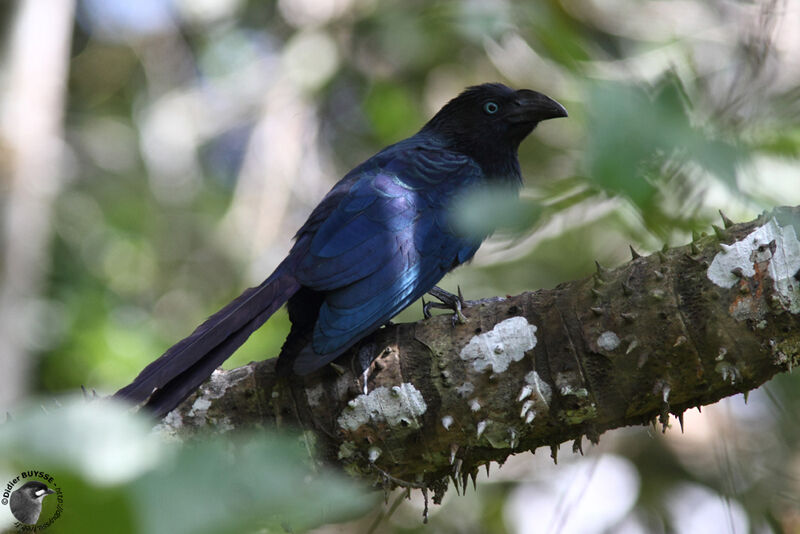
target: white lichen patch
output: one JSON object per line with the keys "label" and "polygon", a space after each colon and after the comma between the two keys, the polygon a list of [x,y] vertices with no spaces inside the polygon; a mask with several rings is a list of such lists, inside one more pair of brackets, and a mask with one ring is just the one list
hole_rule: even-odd
{"label": "white lichen patch", "polygon": [[574,396],[580,399],[587,398],[588,396],[588,389],[581,387],[576,387],[571,384],[567,383],[561,385],[559,390],[559,394],[564,397],[569,396]]}
{"label": "white lichen patch", "polygon": [[745,277],[751,277],[756,274],[756,264],[765,269],[768,276],[774,280],[775,290],[786,307],[793,313],[800,313],[800,292],[798,288],[799,282],[793,277],[800,269],[800,243],[792,225],[780,226],[774,217],[764,225],[751,232],[745,238],[730,245],[722,245],[723,250],[717,253],[707,271],[707,277],[718,286],[725,288],[732,288],[739,280],[738,273]]}
{"label": "white lichen patch", "polygon": [[[193,419],[193,425],[202,426],[210,423],[215,425],[217,430],[224,432],[234,428],[229,420],[223,417],[217,417],[209,418],[208,411],[213,405],[213,400],[223,397],[228,389],[251,376],[253,372],[252,367],[246,366],[240,368],[229,370],[216,369],[212,374],[209,380],[198,389],[198,393],[192,405],[185,415]],[[180,423],[179,408],[172,412]]]}
{"label": "white lichen patch", "polygon": [[229,388],[243,380],[247,379],[253,374],[253,370],[251,366],[246,366],[230,370],[215,369],[209,380],[200,388],[201,396],[210,399],[214,399],[221,398]]}
{"label": "white lichen patch", "polygon": [[370,463],[374,463],[380,456],[382,452],[380,448],[376,446],[373,446],[369,448],[368,453],[368,458]]}
{"label": "white lichen patch", "polygon": [[338,459],[340,460],[352,457],[357,450],[355,444],[351,441],[344,441],[340,446],[338,452]]}
{"label": "white lichen patch", "polygon": [[182,427],[183,423],[182,418],[178,410],[172,410],[162,419],[162,423],[166,425],[176,429]]}
{"label": "white lichen patch", "polygon": [[325,392],[323,387],[321,383],[311,388],[307,388],[305,392],[307,400],[309,406],[314,407],[319,406],[322,402],[323,397]]}
{"label": "white lichen patch", "polygon": [[200,416],[204,416],[211,405],[211,401],[206,398],[201,396],[196,399],[192,406],[187,415],[191,417]]}
{"label": "white lichen patch", "polygon": [[235,430],[235,426],[232,424],[231,420],[227,417],[221,417],[215,421],[215,431],[223,433]]}
{"label": "white lichen patch", "polygon": [[498,373],[506,371],[511,362],[520,361],[524,356],[526,351],[533,349],[537,342],[536,334],[537,327],[528,323],[524,317],[513,317],[496,324],[491,331],[478,335],[473,336],[469,343],[461,350],[460,355],[461,359],[472,363],[474,369],[479,372],[491,371]]}
{"label": "white lichen patch", "polygon": [[783,351],[775,340],[769,340],[773,356],[773,361],[774,365],[787,368],[791,374],[793,366],[794,363],[792,358],[790,357]]}
{"label": "white lichen patch", "polygon": [[608,351],[612,351],[619,347],[621,341],[617,334],[611,331],[605,331],[598,337],[597,342],[598,347],[603,350]]}
{"label": "white lichen patch", "polygon": [[417,418],[426,412],[427,406],[421,393],[410,383],[403,383],[398,386],[394,386],[390,389],[382,386],[375,389],[369,393],[360,395],[348,403],[348,407],[342,412],[337,421],[340,427],[352,431],[369,422],[378,423],[386,423],[390,426],[401,426],[409,428],[419,428],[420,424]]}
{"label": "white lichen patch", "polygon": [[176,409],[169,412],[158,424],[153,427],[153,432],[159,434],[167,440],[178,442],[182,442],[182,440],[179,433],[183,423],[182,417],[179,410]]}
{"label": "white lichen patch", "polygon": [[465,398],[473,393],[475,388],[474,384],[468,382],[464,382],[459,386],[455,389],[457,394]]}

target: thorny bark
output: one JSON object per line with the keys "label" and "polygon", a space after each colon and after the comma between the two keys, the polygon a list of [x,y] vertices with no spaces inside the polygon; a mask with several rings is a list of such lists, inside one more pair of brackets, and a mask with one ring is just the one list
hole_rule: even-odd
{"label": "thorny bark", "polygon": [[[273,359],[227,371],[218,370],[202,389],[164,419],[163,429],[187,437],[202,430],[222,431],[252,425],[299,425],[321,457],[385,486],[404,485],[432,489],[438,502],[452,478],[458,490],[481,465],[542,446],[551,446],[554,458],[560,443],[574,439],[573,450],[580,450],[583,435],[595,443],[606,429],[659,422],[666,428],[671,413],[681,420],[684,410],[753,389],[796,363],[800,352],[800,243],[795,236],[800,226],[800,208],[779,208],[750,222],[735,225],[723,217],[724,229],[715,226],[712,235],[697,236],[691,244],[640,257],[632,248],[633,260],[615,269],[598,268],[592,277],[509,298],[491,299],[465,309],[467,324],[453,326],[448,316],[383,328],[344,357],[338,370],[330,367],[315,375],[286,384],[276,382]],[[366,376],[353,371],[358,355],[378,354]]]}

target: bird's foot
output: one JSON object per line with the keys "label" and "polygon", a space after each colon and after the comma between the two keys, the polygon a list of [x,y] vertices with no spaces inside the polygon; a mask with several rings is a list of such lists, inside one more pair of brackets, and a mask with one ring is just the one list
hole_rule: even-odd
{"label": "bird's foot", "polygon": [[458,294],[453,294],[442,289],[435,285],[428,293],[442,302],[425,302],[423,298],[423,314],[425,318],[430,318],[431,314],[430,310],[433,308],[440,309],[447,309],[453,311],[452,321],[454,326],[457,324],[465,324],[467,321],[462,312],[463,308],[469,305],[463,298],[460,287],[458,287]]}

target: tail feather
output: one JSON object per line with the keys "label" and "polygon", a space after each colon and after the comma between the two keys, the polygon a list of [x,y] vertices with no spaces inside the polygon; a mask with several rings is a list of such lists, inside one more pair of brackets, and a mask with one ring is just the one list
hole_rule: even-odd
{"label": "tail feather", "polygon": [[144,368],[132,383],[116,392],[114,397],[130,401],[138,404],[153,395],[147,406],[162,415],[172,409],[194,390],[260,326],[301,287],[296,279],[279,267],[267,280],[257,287],[247,289],[239,296],[196,328],[191,335],[172,346],[159,358]]}
{"label": "tail feather", "polygon": [[192,393],[240,346],[246,341],[250,334],[260,327],[275,310],[268,310],[257,316],[210,351],[201,359],[153,393],[142,408],[157,418],[161,418],[173,409]]}

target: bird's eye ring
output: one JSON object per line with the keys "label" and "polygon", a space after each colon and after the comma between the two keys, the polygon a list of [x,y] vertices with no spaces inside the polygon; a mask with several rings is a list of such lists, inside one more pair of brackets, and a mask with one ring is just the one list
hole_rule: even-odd
{"label": "bird's eye ring", "polygon": [[499,107],[497,103],[493,101],[489,101],[484,104],[483,109],[485,113],[490,114],[495,114],[499,109]]}

